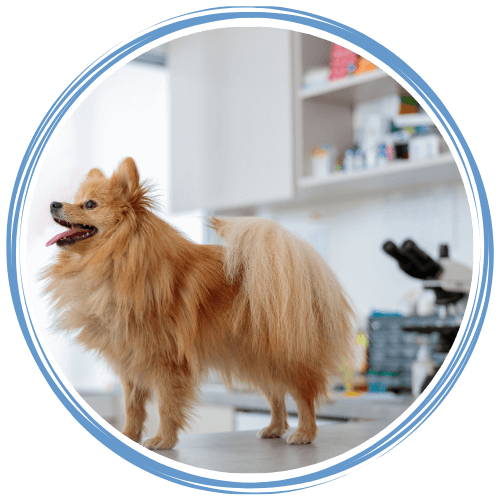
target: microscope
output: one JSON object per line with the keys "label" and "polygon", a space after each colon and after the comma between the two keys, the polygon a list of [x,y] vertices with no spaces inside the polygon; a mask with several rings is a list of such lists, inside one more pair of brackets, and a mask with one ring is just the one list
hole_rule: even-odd
{"label": "microscope", "polygon": [[[434,347],[434,352],[443,354],[449,352],[458,333],[470,290],[472,277],[472,270],[466,266],[450,259],[448,245],[439,245],[439,260],[435,261],[411,240],[407,240],[399,247],[392,241],[385,242],[382,247],[385,252],[396,260],[401,270],[411,277],[422,280],[424,288],[433,290],[438,313],[437,318],[429,318],[428,324],[412,324],[409,318],[409,323],[402,326],[401,331],[418,333],[426,339],[435,332],[438,334],[438,339]],[[424,380],[420,390],[424,390],[434,375],[435,372]],[[423,340],[423,349],[428,344]]]}

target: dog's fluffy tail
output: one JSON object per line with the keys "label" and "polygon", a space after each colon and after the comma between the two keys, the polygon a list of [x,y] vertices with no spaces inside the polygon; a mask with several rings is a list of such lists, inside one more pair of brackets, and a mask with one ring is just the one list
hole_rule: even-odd
{"label": "dog's fluffy tail", "polygon": [[233,310],[234,329],[249,335],[254,348],[267,349],[270,355],[287,362],[300,360],[300,364],[326,375],[338,374],[345,369],[346,364],[352,366],[355,347],[354,323],[354,313],[347,297],[333,272],[313,247],[306,242],[296,237],[272,221],[249,217],[226,219],[212,218],[212,226],[225,241],[224,267],[227,278],[231,282],[240,284],[240,291]]}

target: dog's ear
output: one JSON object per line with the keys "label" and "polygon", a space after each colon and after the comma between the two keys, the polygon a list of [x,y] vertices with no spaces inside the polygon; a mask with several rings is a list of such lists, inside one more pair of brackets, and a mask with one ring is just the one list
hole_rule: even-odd
{"label": "dog's ear", "polygon": [[98,169],[98,168],[94,168],[90,170],[87,175],[87,179],[96,179],[103,178],[105,177],[101,170]]}
{"label": "dog's ear", "polygon": [[118,188],[127,198],[139,188],[139,175],[137,167],[133,159],[129,157],[124,159],[111,179],[116,188]]}

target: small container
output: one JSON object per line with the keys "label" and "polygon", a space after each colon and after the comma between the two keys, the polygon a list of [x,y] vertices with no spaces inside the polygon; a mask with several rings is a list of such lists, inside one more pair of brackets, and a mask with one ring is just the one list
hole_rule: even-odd
{"label": "small container", "polygon": [[357,148],[354,152],[354,170],[362,170],[365,166],[365,160],[363,152],[361,148]]}
{"label": "small container", "polygon": [[411,364],[411,375],[412,393],[415,398],[421,394],[422,390],[422,386],[427,377],[434,374],[435,367],[435,363],[430,357],[427,339],[420,341],[420,347],[417,355],[417,359]]}
{"label": "small container", "polygon": [[426,157],[429,158],[434,158],[438,156],[440,152],[440,137],[436,134],[428,134],[430,135],[424,137],[426,137]]}
{"label": "small container", "polygon": [[411,138],[408,143],[409,158],[413,161],[415,161],[434,158],[440,154],[441,146],[441,137],[437,134],[422,134]]}
{"label": "small container", "polygon": [[311,162],[312,170],[312,175],[316,177],[326,176],[331,174],[335,170],[337,159],[337,154],[335,148],[331,145],[326,143],[321,145],[321,147],[316,147],[313,149]]}
{"label": "small container", "polygon": [[377,151],[377,155],[376,164],[378,167],[382,166],[386,164],[388,160],[387,153],[387,147],[385,143],[382,143],[378,145]]}
{"label": "small container", "polygon": [[327,66],[322,66],[318,67],[314,67],[305,72],[303,79],[303,88],[308,88],[327,84],[330,72],[330,68]]}
{"label": "small container", "polygon": [[347,149],[344,154],[343,169],[344,171],[349,172],[354,170],[354,151],[351,149]]}
{"label": "small container", "polygon": [[366,169],[371,170],[375,169],[378,165],[377,161],[378,159],[378,151],[376,147],[371,147],[366,150],[365,155],[365,161]]}
{"label": "small container", "polygon": [[386,147],[387,156],[387,160],[388,162],[392,162],[395,158],[395,148],[393,144],[388,144]]}
{"label": "small container", "polygon": [[422,136],[411,137],[408,144],[409,159],[413,161],[417,161],[421,160],[425,158],[425,138]]}

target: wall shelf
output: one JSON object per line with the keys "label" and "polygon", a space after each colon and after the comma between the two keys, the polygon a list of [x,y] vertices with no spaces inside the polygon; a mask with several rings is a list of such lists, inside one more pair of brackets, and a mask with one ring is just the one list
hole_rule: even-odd
{"label": "wall shelf", "polygon": [[299,199],[308,199],[314,197],[334,196],[337,198],[366,193],[372,193],[398,189],[421,187],[427,185],[460,180],[460,175],[453,157],[451,153],[446,153],[432,159],[419,161],[397,160],[377,169],[348,172],[338,172],[322,177],[307,176],[297,179],[298,195]]}
{"label": "wall shelf", "polygon": [[348,105],[364,101],[376,99],[395,92],[399,88],[399,84],[382,70],[378,69],[373,71],[358,75],[351,75],[344,79],[309,88],[302,88],[298,90],[298,98],[302,100],[313,100],[317,102],[340,105]]}

